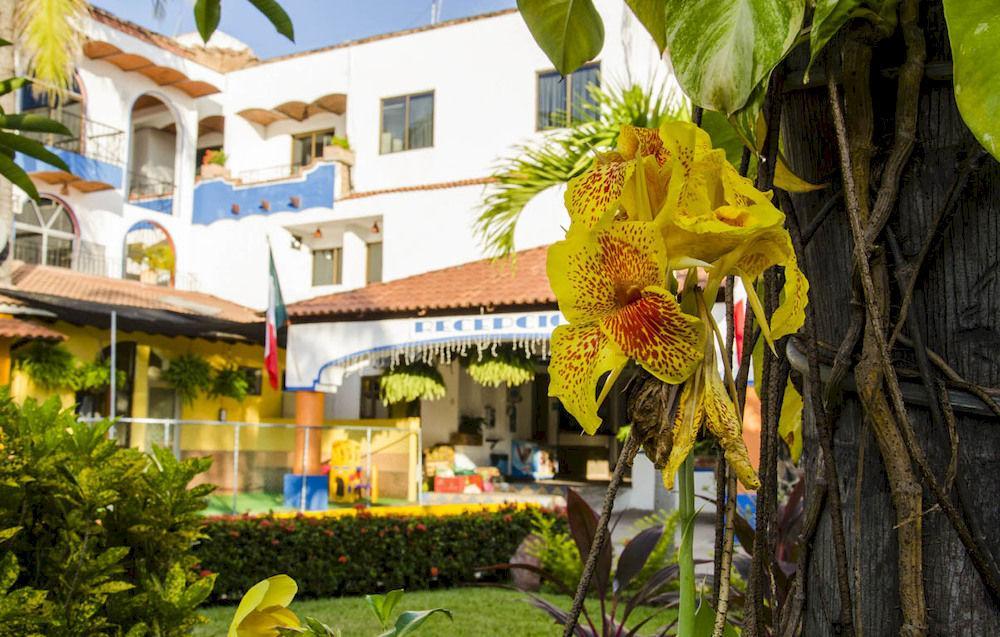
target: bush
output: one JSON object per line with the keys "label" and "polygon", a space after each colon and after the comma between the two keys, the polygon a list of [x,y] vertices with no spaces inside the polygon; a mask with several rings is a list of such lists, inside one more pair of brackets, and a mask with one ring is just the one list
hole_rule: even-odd
{"label": "bush", "polygon": [[205,496],[213,490],[211,486],[186,487],[195,476],[208,468],[209,459],[176,460],[167,450],[156,449],[153,457],[134,449],[121,448],[108,438],[109,423],[81,424],[70,410],[61,411],[55,398],[41,405],[29,400],[19,408],[2,389],[0,397],[0,532],[5,554],[0,564],[0,618],[7,606],[21,602],[30,605],[30,629],[0,623],[0,635],[42,634],[54,637],[144,635],[164,637],[186,635],[198,620],[195,608],[209,595],[215,578],[200,574],[191,548],[200,536]]}
{"label": "bush", "polygon": [[207,539],[196,548],[202,567],[218,574],[212,600],[237,600],[255,583],[277,573],[285,573],[297,581],[303,597],[325,597],[369,593],[400,588],[411,590],[476,582],[506,575],[490,572],[477,577],[477,568],[508,562],[532,526],[532,511],[510,507],[496,512],[467,513],[445,517],[421,516],[374,516],[364,510],[350,517],[321,517],[299,516],[292,518],[229,516],[208,519],[205,528]]}

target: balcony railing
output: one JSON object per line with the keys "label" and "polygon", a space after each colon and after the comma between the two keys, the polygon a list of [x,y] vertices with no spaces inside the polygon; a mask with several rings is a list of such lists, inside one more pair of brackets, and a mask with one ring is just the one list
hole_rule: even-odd
{"label": "balcony railing", "polygon": [[[199,279],[194,273],[173,271],[172,275],[164,271],[143,270],[131,262],[127,272],[123,267],[121,260],[86,251],[85,241],[74,250],[67,240],[49,238],[50,242],[56,241],[56,245],[49,245],[44,258],[44,265],[66,268],[84,274],[112,278],[121,278],[164,287],[195,291],[200,289]],[[13,254],[14,259],[28,263],[42,264],[41,249],[37,242],[19,241],[15,237]]]}
{"label": "balcony railing", "polygon": [[152,177],[139,172],[131,172],[129,182],[129,200],[131,201],[164,199],[173,197],[176,187],[174,182]]}
{"label": "balcony railing", "polygon": [[94,160],[116,165],[124,165],[125,159],[124,132],[102,123],[90,119],[76,113],[62,112],[54,112],[51,117],[66,126],[72,133],[70,137],[45,133],[24,133],[29,137],[57,149],[75,153]]}
{"label": "balcony railing", "polygon": [[292,178],[300,175],[304,167],[296,164],[286,164],[282,165],[274,166],[240,172],[233,176],[235,180],[243,184],[251,184],[268,182]]}

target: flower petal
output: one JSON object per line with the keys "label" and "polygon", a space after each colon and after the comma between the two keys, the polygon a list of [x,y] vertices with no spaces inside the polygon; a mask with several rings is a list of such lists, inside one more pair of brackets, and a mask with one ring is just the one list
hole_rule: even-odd
{"label": "flower petal", "polygon": [[760,487],[759,479],[750,461],[745,442],[742,435],[742,428],[733,404],[713,365],[706,368],[706,388],[704,400],[705,425],[718,439],[725,453],[726,460],[736,473],[737,477],[746,488],[754,490]]}
{"label": "flower petal", "polygon": [[586,432],[592,434],[600,427],[601,419],[598,415],[597,386],[602,376],[610,371],[609,383],[625,365],[628,360],[607,338],[596,323],[560,325],[554,330],[551,340],[551,350],[549,396],[558,398],[566,409],[581,425]]}
{"label": "flower petal", "polygon": [[297,584],[292,578],[284,574],[280,574],[271,577],[266,580],[269,585],[263,597],[258,605],[258,608],[279,607],[287,607],[292,601],[297,591]]}
{"label": "flower petal", "polygon": [[579,225],[588,229],[595,226],[611,212],[617,209],[625,183],[632,175],[635,169],[635,163],[626,160],[616,153],[599,156],[593,167],[589,171],[569,181],[565,195],[565,203],[572,225]]}
{"label": "flower petal", "polygon": [[786,335],[796,333],[805,322],[805,308],[808,303],[808,296],[809,284],[807,279],[798,267],[796,258],[792,255],[791,258],[783,263],[784,269],[785,281],[782,291],[782,298],[772,317],[771,326],[771,334],[773,339],[778,339]]}
{"label": "flower petal", "polygon": [[653,157],[660,166],[670,162],[672,158],[664,145],[658,129],[645,128],[627,125],[622,126],[619,135],[617,145],[618,152],[627,159],[634,159],[640,157]]}
{"label": "flower petal", "polygon": [[228,637],[237,637],[237,631],[241,623],[258,607],[265,596],[270,584],[269,580],[264,580],[259,582],[247,590],[240,602],[235,613],[228,632]]}
{"label": "flower petal", "polygon": [[664,484],[667,489],[672,489],[675,477],[681,465],[691,452],[693,448],[704,417],[703,402],[701,396],[703,390],[702,374],[695,374],[683,387],[674,417],[673,446],[662,475]]}
{"label": "flower petal", "polygon": [[600,251],[601,267],[605,276],[615,285],[633,285],[640,289],[653,285],[660,285],[664,283],[667,262],[662,240],[654,224],[646,222],[619,222],[594,234]]}
{"label": "flower petal", "polygon": [[802,432],[803,399],[790,379],[786,385],[783,401],[780,413],[778,431],[779,435],[785,442],[789,449],[792,461],[797,464],[801,456],[803,443]]}
{"label": "flower petal", "polygon": [[554,243],[549,248],[547,258],[547,270],[549,281],[564,316],[571,322],[592,321],[613,311],[615,306],[615,284],[606,273],[601,251],[596,242],[594,233],[590,231],[570,232],[565,240]]}
{"label": "flower petal", "polygon": [[705,333],[700,320],[683,312],[674,297],[665,288],[647,287],[641,297],[601,321],[601,327],[607,335],[624,353],[662,381],[675,384],[687,379],[703,358]]}

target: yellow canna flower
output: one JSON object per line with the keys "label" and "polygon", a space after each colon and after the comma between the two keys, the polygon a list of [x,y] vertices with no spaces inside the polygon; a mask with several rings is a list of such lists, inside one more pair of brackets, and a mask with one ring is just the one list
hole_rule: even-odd
{"label": "yellow canna flower", "polygon": [[230,626],[227,637],[278,637],[280,628],[299,628],[300,623],[296,615],[287,608],[298,590],[295,580],[284,574],[271,577],[256,584],[248,590],[241,600]]}
{"label": "yellow canna flower", "polygon": [[[659,231],[649,222],[618,222],[584,230],[570,231],[566,239],[550,246],[548,257],[548,275],[560,307],[569,324],[560,326],[553,333],[549,394],[558,398],[588,433],[594,433],[601,424],[596,408],[630,358],[666,383],[679,383],[689,376],[703,356],[705,335],[700,320],[683,312],[675,298],[666,288],[666,259]],[[601,377],[610,372],[600,396],[595,399],[596,389]]]}

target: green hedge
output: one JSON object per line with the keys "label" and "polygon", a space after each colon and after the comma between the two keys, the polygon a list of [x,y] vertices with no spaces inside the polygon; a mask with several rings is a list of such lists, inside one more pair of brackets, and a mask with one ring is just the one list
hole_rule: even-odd
{"label": "green hedge", "polygon": [[208,518],[204,530],[206,538],[196,549],[204,573],[217,574],[212,601],[238,600],[251,585],[267,577],[280,573],[287,574],[297,581],[301,598],[365,594],[400,588],[415,590],[502,578],[505,574],[484,574],[477,578],[476,567],[508,562],[532,526],[532,512],[511,507],[494,512],[467,513],[443,517],[421,516],[374,516],[364,511],[345,517],[320,517],[300,516],[293,518],[230,516]]}

